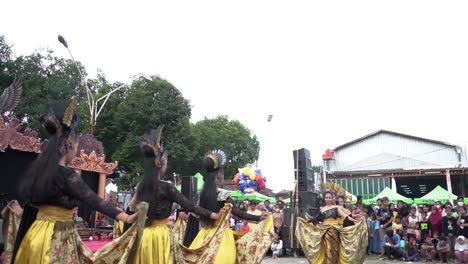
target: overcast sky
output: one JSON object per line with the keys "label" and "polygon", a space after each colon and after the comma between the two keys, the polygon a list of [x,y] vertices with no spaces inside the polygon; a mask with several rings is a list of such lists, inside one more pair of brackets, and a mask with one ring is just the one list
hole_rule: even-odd
{"label": "overcast sky", "polygon": [[[75,58],[83,63],[92,77],[100,68],[111,81],[127,81],[135,74],[159,75],[174,84],[192,104],[192,122],[223,113],[246,124],[261,140],[260,167],[268,179],[267,186],[277,191],[294,186],[292,150],[304,147],[310,150],[314,165],[320,164],[323,151],[380,129],[384,129],[459,144],[468,141],[467,103],[468,65],[468,1],[272,1],[164,1],[83,1],[69,1],[7,1],[3,3],[0,19],[0,30],[17,54],[28,54],[39,48],[53,48],[58,56],[68,57],[68,53],[56,40],[58,34],[64,35]],[[269,114],[273,115],[272,123],[266,122]]]}

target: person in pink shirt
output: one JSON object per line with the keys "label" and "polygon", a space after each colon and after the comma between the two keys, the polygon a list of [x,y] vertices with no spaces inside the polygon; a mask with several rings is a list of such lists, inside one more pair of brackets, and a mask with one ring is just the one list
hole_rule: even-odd
{"label": "person in pink shirt", "polygon": [[250,226],[249,228],[248,222],[247,220],[243,220],[243,223],[240,228],[240,232],[249,232],[250,230]]}

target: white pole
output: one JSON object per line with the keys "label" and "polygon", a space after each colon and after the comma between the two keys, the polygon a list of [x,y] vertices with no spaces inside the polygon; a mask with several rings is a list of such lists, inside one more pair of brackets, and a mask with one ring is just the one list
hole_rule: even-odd
{"label": "white pole", "polygon": [[450,170],[448,169],[446,169],[446,177],[447,189],[449,197],[450,204],[451,202],[452,204],[453,206],[452,193],[452,187],[451,183]]}

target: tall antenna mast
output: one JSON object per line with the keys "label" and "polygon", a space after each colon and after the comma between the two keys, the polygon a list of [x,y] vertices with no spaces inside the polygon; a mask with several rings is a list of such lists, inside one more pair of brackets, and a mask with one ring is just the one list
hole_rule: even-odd
{"label": "tall antenna mast", "polygon": [[[96,100],[95,99],[96,94],[94,94],[88,86],[85,78],[80,69],[69,48],[68,43],[62,35],[58,35],[58,40],[68,51],[72,60],[80,75],[81,79],[84,84],[85,89],[87,98],[87,104],[90,115],[90,134],[94,134],[94,130],[96,125],[96,122],[98,117],[108,100],[111,94],[124,87],[124,84],[112,90],[104,95],[100,97]],[[104,100],[100,106],[99,107],[99,103]]]}

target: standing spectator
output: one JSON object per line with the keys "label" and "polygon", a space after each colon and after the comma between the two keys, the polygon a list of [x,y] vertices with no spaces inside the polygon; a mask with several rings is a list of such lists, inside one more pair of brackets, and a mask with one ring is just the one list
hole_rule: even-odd
{"label": "standing spectator", "polygon": [[385,253],[384,248],[384,238],[387,230],[392,230],[392,224],[393,218],[392,211],[390,210],[387,197],[383,197],[385,198],[382,198],[382,207],[378,210],[377,214],[377,218],[380,222],[380,227],[379,236],[381,240],[380,244],[381,244],[382,248],[381,251],[381,257]]}
{"label": "standing spectator", "polygon": [[400,200],[397,203],[397,210],[399,217],[400,215],[402,219],[406,218],[409,214],[407,204]]}
{"label": "standing spectator", "polygon": [[457,199],[456,207],[454,208],[454,212],[458,213],[459,215],[459,211],[461,207],[464,207],[464,198],[460,196]]}
{"label": "standing spectator", "polygon": [[[249,205],[249,210],[246,212],[249,214],[260,216],[262,215],[262,212],[256,208],[257,204],[255,200],[252,200]],[[255,228],[258,224],[256,223],[249,223],[249,226],[251,230]]]}
{"label": "standing spectator", "polygon": [[361,208],[364,208],[363,199],[363,198],[360,194],[358,197],[357,195],[357,199],[356,206],[357,206]]}
{"label": "standing spectator", "polygon": [[431,230],[431,234],[433,234],[437,231],[440,235],[442,232],[441,220],[442,218],[442,212],[437,206],[433,206],[432,209],[431,214],[429,217],[428,221],[431,225],[430,230]]}
{"label": "standing spectator", "polygon": [[379,198],[377,200],[377,205],[380,209],[382,206],[382,200],[383,199]]}
{"label": "standing spectator", "polygon": [[419,219],[420,222],[422,216],[423,210],[423,205],[419,205],[418,207],[417,205],[417,214],[416,214]]}
{"label": "standing spectator", "polygon": [[465,238],[464,236],[460,236],[457,238],[457,242],[455,246],[455,254],[457,259],[459,263],[467,263],[468,261],[468,248],[466,243],[465,242]]}
{"label": "standing spectator", "polygon": [[421,220],[418,224],[421,231],[421,240],[424,241],[427,236],[430,237],[432,236],[430,229],[431,226],[428,220],[427,214],[424,211],[421,216]]}
{"label": "standing spectator", "polygon": [[456,236],[458,228],[457,227],[457,220],[452,214],[452,208],[450,205],[446,205],[446,216],[442,217],[441,223],[442,227],[443,235],[447,236],[447,240],[448,244],[451,254],[454,254],[454,249],[456,241]]}
{"label": "standing spectator", "polygon": [[239,205],[239,210],[243,211],[244,213],[246,211],[246,207],[244,202],[241,202]]}
{"label": "standing spectator", "polygon": [[380,223],[377,219],[376,213],[372,213],[369,224],[369,252],[373,254],[380,254],[381,252],[380,238],[379,235]]}
{"label": "standing spectator", "polygon": [[[387,230],[385,235],[384,238],[384,250],[385,254],[388,258],[389,259],[399,259],[402,255],[400,250],[400,237],[391,230]],[[381,260],[383,259],[382,257]]]}
{"label": "standing spectator", "polygon": [[425,212],[427,216],[427,218],[429,218],[431,213],[430,208],[430,206],[426,204],[424,204],[423,207],[423,212]]}
{"label": "standing spectator", "polygon": [[459,216],[457,222],[458,227],[459,225],[458,234],[460,236],[464,236],[465,238],[468,237],[468,216],[466,213],[466,208],[464,207],[460,207],[459,210]]}
{"label": "standing spectator", "polygon": [[411,236],[410,238],[409,236],[409,241],[407,245],[406,246],[406,260],[409,261],[418,261],[418,260],[421,256],[421,254],[419,252],[418,246],[416,242],[415,237]]}
{"label": "standing spectator", "polygon": [[281,212],[280,208],[277,204],[275,207],[275,211],[272,215],[273,219],[274,229],[275,233],[280,233],[284,222],[284,217],[283,212]]}
{"label": "standing spectator", "polygon": [[405,223],[406,228],[407,226],[407,233],[408,237],[414,236],[416,235],[415,232],[417,224],[419,221],[419,220],[416,214],[416,207],[411,207],[410,211],[410,215],[406,218]]}
{"label": "standing spectator", "polygon": [[414,230],[414,233],[415,239],[418,244],[421,243],[422,239],[420,227],[418,222]]}
{"label": "standing spectator", "polygon": [[271,212],[270,201],[269,200],[265,200],[264,203],[264,205],[266,212]]}
{"label": "standing spectator", "polygon": [[279,237],[279,234],[277,233],[274,234],[274,239],[271,246],[272,253],[273,259],[277,259],[281,254],[283,245],[282,241]]}
{"label": "standing spectator", "polygon": [[392,224],[392,230],[401,237],[402,237],[403,233],[403,229],[402,220],[401,216],[397,216],[396,219],[395,223]]}

